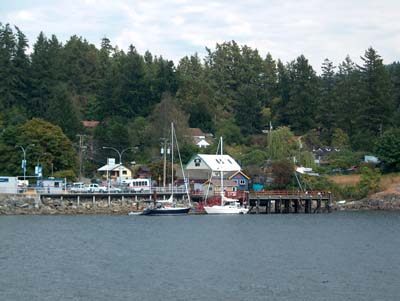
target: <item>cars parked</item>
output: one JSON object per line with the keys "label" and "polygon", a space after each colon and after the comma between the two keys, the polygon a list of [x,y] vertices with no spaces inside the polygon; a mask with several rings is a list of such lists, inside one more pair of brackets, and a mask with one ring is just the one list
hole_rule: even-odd
{"label": "cars parked", "polygon": [[88,188],[88,192],[95,193],[93,192],[103,193],[107,191],[107,187],[103,186],[100,186],[99,184],[91,183],[93,184],[89,184]]}
{"label": "cars parked", "polygon": [[72,183],[72,185],[70,187],[70,192],[77,193],[85,193],[89,191],[88,187],[84,183],[80,182],[74,182],[76,183]]}
{"label": "cars parked", "polygon": [[119,193],[123,191],[119,188],[114,186],[109,186],[111,187],[106,187],[106,191],[112,193]]}

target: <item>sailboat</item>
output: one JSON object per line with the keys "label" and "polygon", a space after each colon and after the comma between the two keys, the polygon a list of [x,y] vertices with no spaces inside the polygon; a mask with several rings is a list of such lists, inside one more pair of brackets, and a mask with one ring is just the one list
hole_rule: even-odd
{"label": "sailboat", "polygon": [[[248,209],[243,207],[240,203],[238,199],[234,199],[226,197],[224,191],[224,186],[223,188],[224,181],[223,177],[224,173],[223,166],[220,170],[220,182],[221,180],[220,189],[221,201],[220,205],[208,206],[204,206],[204,210],[205,210],[207,214],[246,214],[248,211]],[[223,155],[223,139],[222,137],[220,138],[221,156]]]}
{"label": "sailboat", "polygon": [[[171,184],[171,193],[170,197],[166,200],[156,200],[156,195],[154,195],[154,199],[151,205],[142,211],[142,215],[184,215],[189,213],[191,206],[183,207],[177,207],[174,198],[174,189],[173,185],[174,171],[174,142],[176,138],[173,123],[171,123]],[[186,194],[188,198],[190,204],[190,196],[188,190],[187,183],[184,172],[183,172],[185,187]],[[182,172],[183,168],[180,156],[179,148],[177,144],[177,148],[181,164]]]}

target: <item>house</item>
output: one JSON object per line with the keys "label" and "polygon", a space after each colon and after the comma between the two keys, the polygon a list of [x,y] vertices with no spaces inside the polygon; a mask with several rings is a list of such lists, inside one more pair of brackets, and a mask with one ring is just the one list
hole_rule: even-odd
{"label": "house", "polygon": [[250,177],[247,176],[242,170],[234,172],[227,173],[227,177],[229,180],[233,180],[238,191],[245,191],[249,190],[249,185]]}
{"label": "house", "polygon": [[327,165],[329,164],[328,160],[328,156],[335,153],[340,152],[340,149],[335,148],[326,146],[322,147],[317,148],[319,149],[313,148],[312,152],[314,155],[316,159],[315,158],[315,163],[318,165]]}
{"label": "house", "polygon": [[[212,177],[219,177],[221,171],[225,173],[230,172],[234,172],[242,170],[240,166],[230,155],[218,155],[200,154],[196,154],[188,163],[185,168],[186,176],[190,179],[202,179],[206,180]],[[226,177],[226,175],[223,176]]]}
{"label": "house", "polygon": [[205,148],[209,146],[210,144],[206,139],[206,134],[199,128],[190,128],[190,134],[193,141],[199,148]]}
{"label": "house", "polygon": [[128,168],[126,167],[122,164],[115,164],[115,159],[113,158],[109,158],[106,165],[105,165],[98,169],[99,170],[97,171],[101,173],[103,178],[110,179],[116,182],[120,180],[121,181],[132,178],[132,171]]}
{"label": "house", "polygon": [[[218,155],[198,154],[192,158],[186,166],[185,170],[185,174],[189,180],[192,189],[196,191],[203,190],[201,191],[206,191],[204,185],[205,182],[211,180],[213,184],[213,187],[219,187],[220,183],[221,172],[223,172],[224,186],[227,191],[248,190],[250,178],[242,172],[239,164],[229,155]],[[227,184],[225,187],[225,181]]]}
{"label": "house", "polygon": [[[218,179],[211,179],[203,183],[203,191],[207,191],[208,188],[209,194],[209,195],[218,194],[220,194],[221,190],[221,181]],[[224,191],[229,193],[238,191],[237,190],[237,182],[233,180],[224,180],[223,183],[223,187]]]}

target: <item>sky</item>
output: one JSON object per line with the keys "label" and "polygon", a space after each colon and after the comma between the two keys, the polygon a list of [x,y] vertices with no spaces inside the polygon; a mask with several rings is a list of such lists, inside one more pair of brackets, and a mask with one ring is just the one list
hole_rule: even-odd
{"label": "sky", "polygon": [[0,23],[18,26],[27,37],[31,48],[42,30],[48,38],[54,33],[63,44],[73,35],[80,36],[99,47],[102,38],[106,37],[110,39],[112,44],[126,51],[131,43],[142,55],[147,49],[154,55],[162,56],[177,63],[181,58],[197,53],[203,58],[206,54],[205,48],[215,49],[216,43],[234,40],[240,45],[246,45],[258,50],[262,58],[269,52],[275,60],[279,59],[284,62],[292,61],[302,54],[307,58],[315,70],[319,72],[324,59],[329,58],[337,67],[348,54],[354,62],[359,63],[367,48],[373,47],[383,59],[385,64],[400,60],[400,0],[249,0],[243,1],[231,0],[227,1],[215,0],[211,1],[175,0],[68,0],[59,1],[45,0],[16,0],[12,1],[0,0]]}

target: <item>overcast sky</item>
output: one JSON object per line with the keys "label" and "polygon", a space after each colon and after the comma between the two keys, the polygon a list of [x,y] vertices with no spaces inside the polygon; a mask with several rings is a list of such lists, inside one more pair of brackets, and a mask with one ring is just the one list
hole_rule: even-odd
{"label": "overcast sky", "polygon": [[103,37],[108,37],[113,44],[124,50],[132,43],[142,55],[147,49],[154,55],[160,55],[177,63],[180,58],[197,52],[203,58],[206,46],[214,50],[216,43],[233,40],[239,44],[257,48],[263,57],[270,51],[273,58],[288,62],[303,53],[318,73],[324,59],[329,58],[337,66],[348,54],[356,63],[370,45],[377,50],[387,64],[400,59],[400,0],[274,0],[221,1],[161,0],[65,0],[61,1],[43,0],[18,0],[10,1],[0,0],[0,22],[18,26],[28,37],[30,45],[33,45],[41,30],[49,37],[54,33],[63,44],[73,34],[81,36],[98,47]]}

